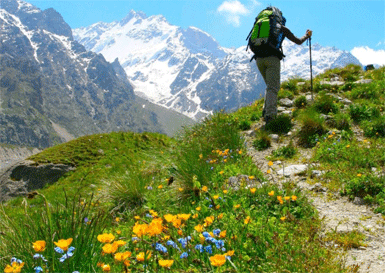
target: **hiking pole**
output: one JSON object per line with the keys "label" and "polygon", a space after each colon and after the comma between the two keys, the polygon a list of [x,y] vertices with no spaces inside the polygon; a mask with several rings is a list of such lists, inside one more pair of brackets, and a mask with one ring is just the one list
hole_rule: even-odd
{"label": "hiking pole", "polygon": [[308,30],[310,31],[307,31],[307,33],[309,37],[308,41],[309,45],[310,61],[310,67],[311,83],[311,98],[313,102],[313,85],[312,68],[312,63],[311,46],[311,39],[312,31]]}

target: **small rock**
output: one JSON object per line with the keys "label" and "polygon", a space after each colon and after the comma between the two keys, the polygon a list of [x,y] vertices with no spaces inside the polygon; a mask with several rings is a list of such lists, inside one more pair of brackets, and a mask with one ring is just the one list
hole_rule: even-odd
{"label": "small rock", "polygon": [[377,168],[373,167],[371,169],[372,172],[376,172],[377,170]]}
{"label": "small rock", "polygon": [[280,99],[279,104],[280,102],[280,105],[284,106],[289,107],[293,106],[293,101],[287,98],[282,98],[284,99]]}
{"label": "small rock", "polygon": [[352,100],[351,102],[349,99],[343,98],[345,99],[340,100],[343,104],[348,105],[352,104]]}
{"label": "small rock", "polygon": [[353,83],[357,84],[368,84],[372,82],[372,79],[362,79],[360,80],[357,81]]}
{"label": "small rock", "polygon": [[353,204],[360,205],[364,205],[364,203],[365,203],[363,199],[359,197],[355,197],[353,203]]}
{"label": "small rock", "polygon": [[280,112],[286,111],[286,107],[279,106],[278,108],[277,106],[277,111]]}
{"label": "small rock", "polygon": [[305,85],[305,82],[297,82],[297,86],[300,86]]}
{"label": "small rock", "polygon": [[270,134],[269,136],[272,140],[277,142],[279,139],[279,135],[277,134]]}
{"label": "small rock", "polygon": [[324,173],[321,171],[317,170],[313,170],[311,176],[311,178],[318,177],[322,175]]}
{"label": "small rock", "polygon": [[278,171],[277,174],[279,175],[283,175],[287,177],[291,176],[292,175],[296,175],[300,174],[304,172],[308,169],[308,166],[306,165],[301,164],[299,165],[291,165]]}
{"label": "small rock", "polygon": [[345,82],[341,81],[337,81],[339,80],[335,81],[334,80],[332,81],[320,81],[320,84],[323,85],[330,85],[337,86],[341,86],[345,84]]}
{"label": "small rock", "polygon": [[104,150],[103,149],[99,149],[98,152],[99,154],[104,155]]}
{"label": "small rock", "polygon": [[326,188],[322,186],[322,184],[321,183],[317,183],[315,184],[309,188],[309,190],[317,192],[326,192]]}
{"label": "small rock", "polygon": [[282,114],[291,115],[292,113],[292,111],[286,110],[282,112]]}

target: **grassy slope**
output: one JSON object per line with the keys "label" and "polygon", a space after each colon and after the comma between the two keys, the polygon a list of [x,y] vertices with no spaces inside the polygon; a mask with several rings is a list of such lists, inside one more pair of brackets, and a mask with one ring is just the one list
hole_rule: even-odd
{"label": "grassy slope", "polygon": [[[76,171],[68,174],[53,185],[39,191],[40,195],[30,200],[16,198],[4,206],[5,213],[0,217],[0,226],[4,232],[0,247],[1,262],[4,267],[13,255],[27,263],[23,266],[30,271],[39,263],[30,257],[35,253],[30,244],[37,240],[44,240],[48,243],[44,255],[49,258],[48,268],[57,270],[102,271],[96,264],[101,262],[110,265],[113,272],[123,272],[125,265],[113,261],[112,254],[100,255],[103,245],[95,237],[103,231],[112,233],[126,242],[118,251],[132,251],[129,269],[141,271],[144,265],[134,257],[142,251],[151,250],[152,256],[145,264],[154,270],[162,270],[156,260],[174,260],[171,270],[178,272],[296,272],[347,272],[338,261],[333,250],[328,249],[320,236],[320,221],[305,197],[289,182],[281,189],[266,183],[264,176],[247,155],[239,132],[249,128],[251,123],[259,119],[263,101],[257,101],[254,105],[243,108],[232,114],[218,113],[211,118],[186,130],[179,137],[171,138],[157,134],[112,133],[88,136],[50,148],[31,158],[40,164],[48,162],[69,164],[77,167]],[[322,95],[324,89],[349,98],[356,104],[366,103],[370,107],[378,108],[380,115],[370,122],[363,120],[354,125],[349,116],[350,128],[357,126],[363,128],[370,144],[379,147],[372,154],[363,152],[370,164],[361,163],[364,177],[371,167],[379,167],[383,162],[383,135],[369,124],[381,123],[384,108],[383,69],[367,73],[349,68],[329,71],[315,79],[315,91]],[[340,175],[327,177],[335,184],[343,182],[334,187],[349,195],[362,194],[361,180],[354,184],[349,184],[352,168],[356,167],[351,159],[364,148],[348,130],[338,130],[339,141],[337,146],[327,134],[316,137],[325,141],[315,142],[314,134],[305,139],[315,152],[314,161],[320,162],[322,167]],[[177,215],[182,213],[189,214],[189,220],[176,217],[169,223],[163,222],[167,229],[160,235],[154,236],[147,235],[136,243],[129,238],[135,235],[135,222],[148,225],[156,214],[161,217],[167,214]],[[198,251],[195,246],[201,242],[199,225],[208,232],[218,229],[227,233],[223,238],[225,251],[212,245],[212,254]],[[67,260],[66,269],[57,260],[61,256],[53,251],[53,240],[73,238],[74,256]],[[180,258],[184,247],[178,243],[181,252],[169,245],[167,253],[155,250],[151,243],[159,242],[166,246],[167,239],[175,241],[191,236],[192,240],[186,248],[188,258]],[[290,80],[282,85],[281,97],[294,97],[309,91],[309,82],[299,88],[296,84],[299,80]],[[348,83],[339,88],[319,85],[320,80],[333,74],[338,74]],[[222,254],[234,249],[232,260],[217,268],[208,259],[215,254]],[[357,80],[360,74],[377,81],[371,90],[353,85],[347,81]],[[240,174],[247,175],[239,191],[233,191],[226,183],[228,178]],[[380,196],[375,195],[373,190],[368,190],[366,201],[384,205]],[[304,123],[301,113],[314,106],[308,106],[295,110],[294,119]],[[330,149],[342,153],[346,156],[330,157]],[[246,187],[248,180],[253,185],[262,185],[253,191]],[[279,196],[288,197],[281,205]],[[85,217],[91,219],[83,229]],[[376,182],[377,187],[385,184],[382,180]],[[208,247],[211,243],[204,241],[203,246]],[[175,182],[168,186],[171,176]],[[337,107],[342,110],[342,104],[336,103]],[[325,129],[333,129],[335,123]]]}

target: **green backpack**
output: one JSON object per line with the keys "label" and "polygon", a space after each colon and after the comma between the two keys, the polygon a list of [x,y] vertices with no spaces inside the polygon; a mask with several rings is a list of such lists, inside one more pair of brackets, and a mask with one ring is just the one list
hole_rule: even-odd
{"label": "green backpack", "polygon": [[284,55],[282,51],[282,43],[284,38],[281,26],[286,24],[286,19],[282,16],[282,12],[277,8],[270,6],[260,12],[256,18],[254,25],[248,36],[245,40],[248,40],[248,45],[246,49],[250,48],[254,55],[250,61],[259,55],[260,51],[265,51],[268,46],[276,52],[281,60]]}

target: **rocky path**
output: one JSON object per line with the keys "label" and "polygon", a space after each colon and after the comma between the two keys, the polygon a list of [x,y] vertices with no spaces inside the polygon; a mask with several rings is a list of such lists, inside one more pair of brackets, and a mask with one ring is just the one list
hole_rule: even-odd
{"label": "rocky path", "polygon": [[[340,232],[359,231],[365,235],[365,246],[350,249],[343,253],[341,259],[346,262],[346,266],[354,267],[359,266],[359,270],[352,272],[369,273],[381,273],[385,272],[385,218],[380,214],[375,214],[370,207],[363,204],[359,198],[352,202],[345,197],[341,197],[338,193],[333,193],[319,183],[315,183],[314,178],[321,173],[316,170],[316,165],[313,166],[307,163],[312,156],[312,149],[298,148],[299,157],[294,160],[286,161],[275,161],[272,167],[271,173],[266,175],[270,182],[279,184],[285,181],[292,181],[305,192],[319,213],[320,218],[324,218],[324,233],[335,231]],[[263,151],[258,151],[252,146],[256,131],[262,126],[261,120],[249,130],[244,132],[245,141],[248,152],[257,166],[266,174],[269,168],[267,156],[271,155],[272,151],[280,147],[286,146],[290,140],[290,136],[280,137],[272,135],[272,139],[271,147]],[[297,128],[295,126],[291,132],[295,132]],[[360,132],[357,132],[357,138],[360,138]],[[333,247],[334,243],[330,245]]]}

